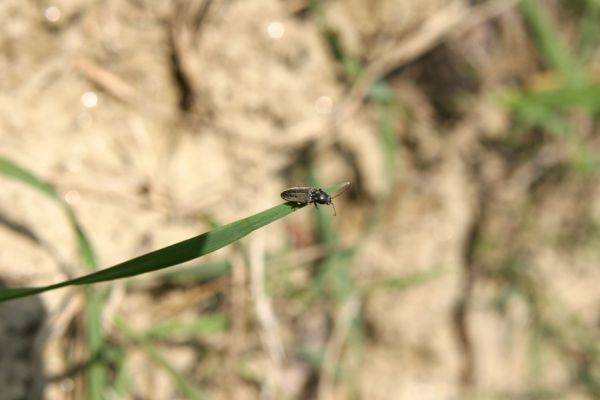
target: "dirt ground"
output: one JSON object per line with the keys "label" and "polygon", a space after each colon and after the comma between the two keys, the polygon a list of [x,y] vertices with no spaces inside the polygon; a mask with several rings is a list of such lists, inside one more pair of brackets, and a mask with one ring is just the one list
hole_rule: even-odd
{"label": "dirt ground", "polygon": [[[350,180],[352,188],[335,200],[337,218],[324,206],[319,215],[309,206],[201,260],[206,264],[228,263],[232,272],[197,283],[165,281],[164,274],[153,273],[103,286],[111,289],[103,309],[103,333],[110,345],[122,351],[122,364],[106,362],[110,372],[104,398],[151,399],[194,398],[182,392],[181,379],[210,399],[600,399],[600,201],[598,168],[583,174],[571,166],[576,144],[533,128],[522,128],[501,100],[503,92],[551,81],[516,1],[388,0],[307,1],[249,0],[110,1],[72,0],[28,2],[5,0],[0,5],[0,154],[53,183],[79,216],[103,268],[208,230],[213,220],[220,224],[246,217],[281,202],[279,195],[286,187],[311,184],[312,176],[325,186]],[[58,206],[19,183],[0,177],[0,279],[10,287],[43,285],[84,274],[69,223]],[[46,293],[40,297],[46,314],[38,339],[44,399],[77,399],[85,394],[84,297],[80,287]],[[216,314],[226,319],[226,327],[203,333],[181,333],[152,342],[154,351],[128,338],[115,320],[122,319],[137,333],[166,322],[193,322]],[[598,120],[577,110],[568,117],[581,134],[581,145],[596,157],[600,149]],[[561,1],[547,1],[541,9],[570,41],[576,16]],[[337,239],[331,243],[318,232],[320,221],[330,221]],[[126,371],[126,389],[121,389],[118,371]],[[597,47],[591,60],[600,61]]]}

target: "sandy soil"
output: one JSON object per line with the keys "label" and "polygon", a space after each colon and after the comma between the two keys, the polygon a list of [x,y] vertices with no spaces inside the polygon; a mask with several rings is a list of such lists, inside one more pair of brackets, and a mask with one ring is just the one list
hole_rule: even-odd
{"label": "sandy soil", "polygon": [[[227,331],[162,343],[157,347],[177,370],[210,398],[225,399],[395,399],[532,398],[538,390],[571,399],[592,399],[594,394],[575,372],[597,371],[600,298],[597,242],[584,227],[600,217],[597,172],[581,177],[568,169],[569,144],[532,134],[505,152],[501,144],[515,125],[497,97],[505,88],[526,84],[540,72],[540,61],[513,2],[419,1],[326,1],[316,13],[303,1],[177,1],[173,2],[60,0],[51,3],[8,0],[0,3],[0,153],[53,183],[76,212],[93,243],[101,266],[108,266],[210,229],[204,215],[226,223],[279,203],[283,188],[306,183],[306,161],[325,184],[351,180],[353,189],[335,201],[338,217],[332,220],[341,244],[357,251],[344,267],[356,290],[347,298],[302,301],[276,280],[285,275],[296,289],[316,284],[312,276],[326,252],[314,237],[313,209],[306,208],[244,239],[245,257],[235,245],[207,256],[208,261],[228,260],[232,274],[196,287],[164,288],[158,273],[137,277],[133,283],[115,282],[104,311],[106,336],[117,345],[123,338],[112,319],[120,314],[138,331],[170,319],[190,322],[217,309],[231,320]],[[42,285],[86,273],[76,254],[73,235],[60,208],[19,183],[0,178],[0,278],[10,286]],[[82,398],[83,374],[75,366],[83,360],[81,320],[83,297],[78,289],[50,292],[41,296],[48,314],[43,351],[47,399]],[[124,346],[131,385],[125,398],[163,399],[182,398],[169,375],[138,346]],[[368,87],[383,78],[397,99],[388,115],[395,147],[383,149],[380,131],[383,109],[368,94]],[[353,82],[326,42],[326,32],[335,32],[345,51],[365,66],[364,73]],[[573,117],[590,149],[598,151],[598,128],[586,114]],[[319,372],[299,354],[301,349],[324,351],[325,367]],[[267,292],[257,292],[256,267],[267,258]],[[374,228],[364,239],[361,234],[371,215],[378,215]],[[418,281],[407,285],[376,284],[409,277]],[[349,328],[355,317],[362,323],[360,339]],[[552,1],[547,11],[554,18],[561,9]],[[513,148],[536,150],[516,155]]]}

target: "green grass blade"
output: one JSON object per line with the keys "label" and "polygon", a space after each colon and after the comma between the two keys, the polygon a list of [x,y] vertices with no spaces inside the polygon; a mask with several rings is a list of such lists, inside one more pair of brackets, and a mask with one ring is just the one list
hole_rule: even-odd
{"label": "green grass blade", "polygon": [[[326,256],[319,263],[318,271],[315,277],[315,281],[322,292],[320,294],[340,302],[354,293],[354,284],[348,269],[348,265],[352,254],[338,248],[339,238],[333,223],[330,210],[320,210],[315,215],[316,235],[319,241],[328,251]],[[314,186],[319,186],[316,174],[310,163],[306,170],[308,181]]]}
{"label": "green grass blade", "polygon": [[535,39],[545,61],[549,67],[557,70],[567,86],[576,86],[581,84],[585,81],[585,76],[579,63],[571,53],[564,40],[559,34],[557,29],[553,26],[550,20],[543,12],[538,2],[534,0],[522,0],[520,3],[520,10]]}
{"label": "green grass blade", "polygon": [[161,339],[184,335],[202,336],[213,333],[224,332],[228,327],[229,321],[225,315],[221,314],[213,314],[215,315],[201,316],[192,321],[169,321],[158,323],[147,329],[140,335],[147,339]]}
{"label": "green grass blade", "polygon": [[91,287],[86,289],[85,317],[85,331],[86,343],[90,356],[90,361],[89,365],[86,369],[86,385],[85,389],[87,394],[86,398],[90,400],[100,400],[104,399],[104,392],[106,385],[107,372],[104,360],[105,343],[103,334],[102,323],[102,311],[104,307],[104,298],[103,291]]}
{"label": "green grass blade", "polygon": [[583,10],[579,33],[578,47],[581,58],[584,62],[590,62],[593,58],[594,52],[598,43],[600,27],[600,2],[597,0],[584,0]]}
{"label": "green grass blade", "polygon": [[586,85],[579,87],[570,87],[527,93],[516,92],[506,94],[502,100],[505,105],[515,114],[519,120],[529,125],[540,127],[551,133],[563,138],[577,141],[576,129],[569,120],[566,113],[572,110],[582,110],[593,114],[600,111],[600,85]]}
{"label": "green grass blade", "polygon": [[110,388],[110,393],[106,398],[121,399],[129,398],[127,396],[130,389],[132,379],[127,363],[127,348],[113,346],[108,348],[107,356],[113,366],[114,374],[113,382]]}
{"label": "green grass blade", "polygon": [[397,168],[396,156],[398,145],[396,138],[397,129],[394,125],[394,119],[396,118],[397,108],[394,100],[394,94],[390,88],[382,82],[378,82],[374,87],[378,87],[380,92],[376,100],[378,114],[378,126],[379,138],[384,161],[383,170],[387,181],[388,191],[391,190],[396,178]]}
{"label": "green grass blade", "polygon": [[66,203],[62,203],[66,210],[67,216],[74,232],[75,232],[77,243],[79,256],[85,266],[92,271],[97,269],[97,263],[95,254],[91,243],[71,208]]}
{"label": "green grass blade", "polygon": [[[96,283],[134,276],[182,263],[205,255],[237,241],[253,231],[288,215],[296,210],[305,206],[289,203],[285,203],[267,210],[194,237],[129,260],[108,268],[77,278],[42,287],[24,288],[11,288],[0,290],[0,302],[12,299],[72,285],[79,285]],[[346,185],[345,183],[329,188],[325,191],[332,192]]]}
{"label": "green grass blade", "polygon": [[164,370],[171,379],[182,395],[187,399],[201,400],[207,397],[197,388],[191,383],[173,366],[169,362],[153,345],[151,341],[146,338],[135,333],[131,327],[126,323],[124,318],[117,316],[115,319],[115,324],[126,337],[130,341],[140,345],[149,357],[156,365]]}
{"label": "green grass blade", "polygon": [[394,291],[399,290],[404,290],[415,286],[419,286],[441,277],[447,273],[448,269],[441,266],[437,266],[423,271],[420,271],[396,278],[389,278],[371,282],[361,288],[361,292],[366,295],[371,294],[380,290]]}
{"label": "green grass blade", "polygon": [[[86,371],[86,391],[88,400],[102,399],[106,381],[106,370],[101,358],[105,344],[101,326],[104,297],[100,292],[92,290],[86,291],[85,316],[85,328],[86,342],[90,355],[90,364]],[[87,269],[91,271],[96,270],[97,262],[91,243],[72,209],[61,197],[52,184],[42,180],[29,171],[6,158],[0,157],[0,174],[18,181],[45,195],[59,204],[65,213],[76,237],[79,257]],[[39,290],[26,290],[14,292],[20,297],[41,292]]]}
{"label": "green grass blade", "polygon": [[150,358],[169,375],[173,382],[185,399],[196,400],[201,400],[207,398],[201,391],[192,384],[172,365],[168,361],[150,342],[144,342],[143,347]]}
{"label": "green grass blade", "polygon": [[168,285],[183,286],[194,286],[215,280],[228,275],[231,270],[231,263],[226,260],[216,260],[208,262],[200,263],[179,268],[175,270],[170,270],[166,271],[158,277],[158,281]]}
{"label": "green grass blade", "polygon": [[53,186],[41,180],[25,169],[5,158],[0,157],[0,173],[10,178],[18,180],[56,200],[60,201],[60,197],[55,190]]}
{"label": "green grass blade", "polygon": [[537,107],[545,107],[551,109],[549,112],[555,112],[559,110],[583,109],[592,113],[600,111],[600,85],[596,84],[573,88],[563,88],[527,93],[516,93],[512,95],[508,95],[505,100],[508,105],[516,109],[533,105]]}
{"label": "green grass blade", "polygon": [[13,179],[17,180],[47,196],[52,200],[58,203],[64,210],[75,233],[77,239],[79,256],[88,269],[94,270],[97,264],[92,246],[83,229],[77,219],[73,211],[57,192],[53,185],[40,179],[24,168],[5,158],[0,157],[0,174]]}

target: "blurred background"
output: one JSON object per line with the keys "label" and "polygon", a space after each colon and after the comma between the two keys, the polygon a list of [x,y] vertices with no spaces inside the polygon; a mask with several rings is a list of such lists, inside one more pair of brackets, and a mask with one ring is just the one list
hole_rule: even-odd
{"label": "blurred background", "polygon": [[[326,187],[349,180],[351,188],[335,200],[337,217],[329,206],[307,207],[256,232],[237,243],[186,265],[88,288],[68,288],[0,305],[0,399],[595,399],[600,398],[600,128],[599,0],[324,0],[32,1],[4,0],[0,6],[0,154],[55,185],[62,199],[74,210],[94,248],[98,264],[104,268],[282,203],[280,192],[292,186]],[[21,183],[0,176],[0,280],[10,287],[44,285],[87,273],[69,220],[60,207]]]}

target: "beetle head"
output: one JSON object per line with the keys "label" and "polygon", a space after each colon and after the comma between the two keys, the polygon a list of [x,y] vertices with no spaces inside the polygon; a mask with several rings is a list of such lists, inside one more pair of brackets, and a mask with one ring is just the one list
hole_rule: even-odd
{"label": "beetle head", "polygon": [[314,196],[314,201],[320,204],[324,204],[328,205],[331,204],[331,196],[329,195],[325,192],[321,190],[319,190]]}

